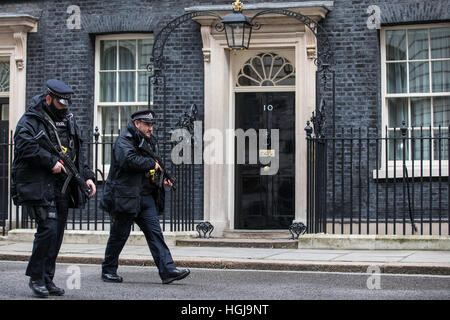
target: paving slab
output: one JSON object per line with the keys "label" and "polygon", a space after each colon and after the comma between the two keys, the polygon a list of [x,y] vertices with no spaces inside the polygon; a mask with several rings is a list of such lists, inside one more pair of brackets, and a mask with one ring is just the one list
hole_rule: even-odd
{"label": "paving slab", "polygon": [[428,263],[449,263],[450,259],[450,252],[446,251],[434,251],[430,252],[415,252],[410,255],[402,260],[402,262],[409,263],[415,262]]}
{"label": "paving slab", "polygon": [[263,259],[277,254],[288,252],[294,252],[298,249],[272,249],[250,248],[236,248],[222,247],[218,248],[212,247],[170,247],[173,256],[194,257],[211,257],[234,258],[259,258]]}
{"label": "paving slab", "polygon": [[288,260],[311,261],[331,261],[347,253],[320,252],[303,252],[297,249],[295,251],[277,254],[271,256],[271,259]]}

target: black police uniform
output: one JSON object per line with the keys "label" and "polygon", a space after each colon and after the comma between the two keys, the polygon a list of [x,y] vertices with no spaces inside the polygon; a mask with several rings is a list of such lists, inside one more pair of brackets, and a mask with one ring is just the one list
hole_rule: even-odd
{"label": "black police uniform", "polygon": [[66,177],[62,174],[53,174],[51,170],[59,159],[59,157],[43,148],[32,138],[43,129],[54,144],[63,146],[85,180],[96,178],[80,152],[82,142],[79,135],[79,129],[72,114],[65,110],[61,111],[46,103],[46,94],[63,104],[70,105],[72,89],[59,80],[52,79],[47,81],[47,93],[33,97],[25,113],[18,122],[14,136],[15,148],[14,160],[11,172],[12,187],[11,191],[15,205],[23,205],[23,211],[36,220],[37,226],[32,252],[25,275],[30,276],[30,287],[36,295],[43,297],[50,295],[64,295],[64,290],[56,287],[53,282],[56,260],[61,246],[69,208],[76,208],[82,206],[86,200],[75,183],[71,182],[66,193],[60,192]]}
{"label": "black police uniform", "polygon": [[156,139],[152,136],[150,140],[143,136],[134,124],[134,120],[152,123],[154,115],[152,111],[145,110],[134,113],[131,120],[127,126],[127,130],[119,136],[113,147],[113,155],[109,174],[104,187],[104,195],[101,204],[102,208],[110,213],[112,220],[110,234],[105,252],[105,258],[102,264],[102,280],[112,282],[122,282],[123,278],[117,275],[118,263],[119,256],[129,236],[133,222],[136,222],[144,234],[163,283],[168,284],[175,280],[181,280],[190,274],[188,269],[176,269],[170,251],[164,240],[158,217],[158,211],[155,204],[157,188],[149,182],[148,171],[155,168],[155,159],[143,151],[148,147],[156,153]]}

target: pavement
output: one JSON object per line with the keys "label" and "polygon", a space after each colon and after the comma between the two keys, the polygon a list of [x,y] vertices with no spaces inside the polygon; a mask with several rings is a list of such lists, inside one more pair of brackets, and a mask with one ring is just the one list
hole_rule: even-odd
{"label": "pavement", "polygon": [[[256,248],[192,246],[181,246],[169,245],[176,267],[206,268],[237,269],[309,271],[371,273],[375,272],[395,274],[427,274],[450,275],[450,250],[372,250],[322,249]],[[63,243],[57,262],[79,264],[95,264],[100,265],[104,256],[105,244],[81,244]],[[19,242],[12,242],[4,238],[0,240],[0,260],[17,261],[28,261],[33,245],[31,241]],[[126,245],[120,256],[120,265],[154,266],[153,259],[147,246],[141,245]]]}

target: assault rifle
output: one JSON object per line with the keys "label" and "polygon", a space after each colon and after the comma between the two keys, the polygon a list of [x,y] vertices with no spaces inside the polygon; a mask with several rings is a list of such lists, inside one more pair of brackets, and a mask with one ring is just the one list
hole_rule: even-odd
{"label": "assault rifle", "polygon": [[54,145],[46,134],[44,130],[40,130],[37,135],[32,138],[39,143],[39,145],[51,153],[57,155],[60,159],[65,168],[67,173],[67,177],[62,188],[62,193],[66,193],[69,184],[72,179],[74,179],[82,192],[88,197],[91,193],[91,189],[86,183],[73,162],[62,150],[58,150],[56,146]]}
{"label": "assault rifle", "polygon": [[171,181],[173,185],[172,184],[172,189],[176,191],[175,181],[177,180],[166,170],[165,169],[163,162],[162,164],[161,158],[154,153],[146,142],[144,138],[139,145],[139,149],[143,151],[157,162],[161,168],[161,173],[157,176],[156,183],[159,189],[163,188],[164,183],[164,179],[167,179]]}

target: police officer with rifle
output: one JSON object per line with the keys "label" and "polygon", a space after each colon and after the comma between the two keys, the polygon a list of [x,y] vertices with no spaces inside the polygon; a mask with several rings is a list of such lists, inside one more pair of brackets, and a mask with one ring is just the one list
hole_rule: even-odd
{"label": "police officer with rifle", "polygon": [[119,137],[114,144],[110,170],[108,177],[105,183],[103,199],[101,203],[102,208],[110,214],[112,220],[110,234],[105,252],[105,256],[102,266],[102,279],[106,282],[122,282],[123,278],[117,274],[119,256],[129,236],[133,223],[136,222],[144,234],[163,284],[168,284],[174,281],[183,279],[189,275],[189,269],[176,269],[170,251],[164,240],[157,213],[164,210],[164,184],[173,188],[174,179],[168,174],[158,154],[156,138],[151,134],[155,115],[152,110],[144,110],[133,113],[125,131]]}
{"label": "police officer with rifle", "polygon": [[15,205],[22,205],[24,214],[28,213],[31,218],[36,220],[37,226],[32,252],[25,274],[30,277],[29,285],[35,296],[46,297],[50,295],[64,295],[64,290],[56,286],[53,281],[56,261],[62,242],[69,208],[78,208],[84,205],[88,197],[92,197],[96,191],[94,173],[89,169],[82,152],[82,142],[79,128],[72,113],[68,109],[71,104],[73,90],[61,81],[54,79],[46,81],[47,87],[46,93],[33,97],[25,113],[18,122],[14,135],[14,159],[11,171],[11,193]]}

